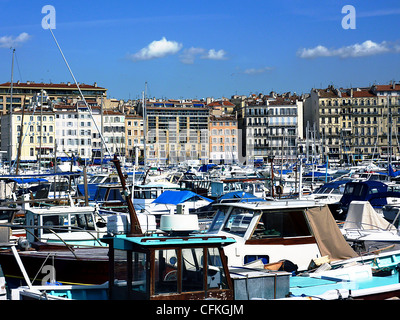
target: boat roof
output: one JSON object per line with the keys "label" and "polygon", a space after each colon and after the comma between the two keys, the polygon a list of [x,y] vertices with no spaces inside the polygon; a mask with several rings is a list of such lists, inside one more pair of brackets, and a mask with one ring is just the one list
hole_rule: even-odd
{"label": "boat roof", "polygon": [[[185,246],[206,246],[210,245],[213,246],[217,246],[221,245],[223,246],[235,243],[234,239],[223,236],[216,236],[194,235],[189,236],[185,237],[171,237],[155,234],[151,236],[147,236],[143,237],[139,236],[131,237],[124,235],[118,235],[112,238],[113,241],[113,246],[115,249],[126,250],[131,250],[138,247],[147,248],[154,247]],[[105,240],[110,240],[111,238],[105,238]]]}
{"label": "boat roof", "polygon": [[158,204],[171,204],[176,205],[185,202],[189,200],[198,200],[202,199],[211,202],[213,201],[210,199],[197,194],[191,191],[185,191],[165,190],[160,196],[153,201],[153,203]]}
{"label": "boat roof", "polygon": [[74,207],[70,206],[50,206],[52,207],[36,208],[30,208],[26,210],[26,213],[31,213],[41,215],[46,215],[50,214],[55,215],[78,214],[89,213],[94,211],[96,207],[88,206],[84,206],[80,207],[78,206]]}
{"label": "boat roof", "polygon": [[264,201],[254,202],[245,202],[223,203],[219,203],[213,204],[219,206],[229,206],[241,208],[246,208],[252,210],[275,210],[280,209],[297,208],[301,208],[320,207],[324,205],[319,204],[312,200],[292,200],[287,200]]}
{"label": "boat roof", "polygon": [[351,182],[354,180],[350,179],[346,179],[344,180],[339,180],[330,182],[325,184],[320,187],[322,188],[336,188],[349,182]]}
{"label": "boat roof", "polygon": [[250,193],[249,193],[242,191],[231,191],[233,192],[229,192],[221,196],[216,200],[218,201],[235,200],[239,200],[242,202],[264,202],[267,200],[258,197]]}

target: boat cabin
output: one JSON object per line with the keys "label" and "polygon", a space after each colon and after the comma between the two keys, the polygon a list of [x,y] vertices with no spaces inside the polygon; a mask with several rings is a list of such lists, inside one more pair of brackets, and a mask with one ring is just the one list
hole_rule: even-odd
{"label": "boat cabin", "polygon": [[130,237],[125,235],[101,239],[109,245],[109,268],[110,272],[109,289],[109,298],[113,300],[127,299],[140,300],[198,300],[206,299],[233,300],[233,294],[232,283],[222,247],[233,243],[234,239],[218,236],[165,236],[155,234],[147,237],[137,236]]}
{"label": "boat cabin", "polygon": [[38,241],[50,243],[66,243],[76,245],[89,245],[93,246],[104,245],[98,239],[106,234],[106,221],[99,216],[96,212],[96,208],[87,206],[86,207],[54,206],[56,207],[32,208],[27,209],[25,214],[26,224],[26,237],[29,242],[33,242]]}
{"label": "boat cabin", "polygon": [[227,179],[222,181],[211,181],[211,196],[216,198],[230,192],[241,191],[252,194],[257,197],[265,198],[267,193],[264,181],[254,180]]}
{"label": "boat cabin", "polygon": [[378,181],[374,181],[368,180],[369,181],[355,182],[350,182],[346,184],[344,192],[342,198],[340,199],[340,203],[342,210],[346,213],[348,210],[349,206],[352,201],[369,201],[374,208],[378,210],[382,209],[385,205],[390,204],[399,203],[400,197],[400,189],[398,185],[392,185]]}

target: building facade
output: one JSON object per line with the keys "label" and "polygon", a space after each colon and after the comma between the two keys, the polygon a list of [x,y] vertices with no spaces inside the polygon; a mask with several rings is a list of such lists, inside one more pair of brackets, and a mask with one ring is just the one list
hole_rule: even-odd
{"label": "building facade", "polygon": [[238,113],[239,123],[239,128],[243,135],[241,140],[244,153],[248,163],[255,162],[265,162],[272,158],[277,159],[282,162],[296,162],[298,155],[298,139],[302,139],[303,127],[302,129],[303,122],[302,117],[303,101],[295,96],[290,97],[268,97],[267,99],[250,103],[245,106],[242,111]]}
{"label": "building facade", "polygon": [[209,148],[210,162],[215,163],[234,163],[238,162],[238,123],[236,117],[223,115],[219,116],[212,115],[210,118],[210,123],[209,130],[210,134],[209,143]]}
{"label": "building facade", "polygon": [[400,159],[399,145],[400,125],[400,84],[393,83],[389,85],[375,85],[365,88],[337,89],[331,86],[325,89],[313,89],[305,106],[304,121],[316,127],[318,138],[324,146],[323,153],[329,156],[330,160],[338,162],[352,163],[356,161],[381,158],[386,160],[391,153],[394,159]]}
{"label": "building facade", "polygon": [[210,113],[205,104],[199,101],[184,102],[173,100],[167,101],[148,101],[146,105],[145,115],[146,123],[144,123],[145,129],[146,149],[145,160],[149,163],[154,163],[177,164],[183,161],[190,160],[197,160],[202,163],[207,163],[209,158],[209,136],[208,132],[209,128],[209,117]]}
{"label": "building facade", "polygon": [[[34,96],[40,94],[42,90],[46,91],[48,97],[50,101],[67,103],[69,101],[72,103],[82,99],[79,91],[76,85],[69,82],[56,84],[50,83],[37,83],[30,81],[23,83],[19,81],[14,83],[12,92],[13,98],[13,108],[20,108],[31,104]],[[92,85],[84,84],[78,84],[86,100],[90,103],[100,104],[101,98],[106,96],[107,92],[107,89],[98,86],[96,82]],[[11,82],[7,82],[0,85],[0,113],[6,114],[5,113],[10,110],[11,100]]]}
{"label": "building facade", "polygon": [[143,121],[143,117],[136,115],[125,115],[126,131],[125,130],[126,137],[126,156],[127,160],[135,163],[136,164],[143,161],[144,157],[144,136]]}

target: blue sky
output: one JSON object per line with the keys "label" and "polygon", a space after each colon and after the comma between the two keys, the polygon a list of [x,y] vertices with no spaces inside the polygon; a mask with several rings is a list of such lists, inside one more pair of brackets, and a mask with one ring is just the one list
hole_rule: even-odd
{"label": "blue sky", "polygon": [[[8,82],[11,76],[11,46],[16,47],[16,62],[14,72],[14,80],[57,83],[73,81],[49,31],[42,28],[42,6],[51,5],[56,9],[56,27],[53,31],[78,82],[108,87],[108,96],[120,99],[139,98],[147,81],[149,96],[160,98],[184,98],[229,97],[234,94],[268,93],[272,90],[280,93],[285,92],[308,93],[312,87],[325,87],[332,84],[338,87],[367,86],[376,83],[387,83],[392,80],[400,81],[400,2],[396,0],[373,1],[369,0],[347,1],[336,0],[226,1],[191,0],[113,1],[56,1],[0,0],[0,82]],[[346,5],[352,5],[356,11],[356,29],[342,29],[342,8]]]}

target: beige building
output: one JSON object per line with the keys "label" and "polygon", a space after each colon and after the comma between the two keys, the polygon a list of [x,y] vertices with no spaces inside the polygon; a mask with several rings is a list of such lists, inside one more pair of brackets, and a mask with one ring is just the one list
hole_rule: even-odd
{"label": "beige building", "polygon": [[144,124],[147,132],[145,132],[146,140],[146,155],[145,159],[147,164],[155,164],[159,163],[176,164],[188,160],[195,160],[204,163],[208,163],[209,157],[209,140],[208,142],[209,117],[210,109],[205,106],[205,104],[199,101],[187,101],[170,100],[166,101],[161,101],[147,102],[146,107],[147,122]]}
{"label": "beige building", "polygon": [[359,160],[382,158],[388,158],[389,153],[393,153],[393,159],[399,159],[398,137],[400,133],[400,84],[393,83],[389,85],[375,85],[365,88],[336,89],[332,86],[325,89],[313,89],[304,107],[304,121],[312,126],[315,124],[318,137],[325,147],[323,151],[325,155],[329,155],[330,160],[350,163]]}
{"label": "beige building", "polygon": [[138,158],[137,160],[139,161],[143,160],[144,154],[144,138],[143,121],[143,117],[136,115],[126,115],[125,119],[126,151],[126,157],[128,161],[136,162],[136,157]]}

